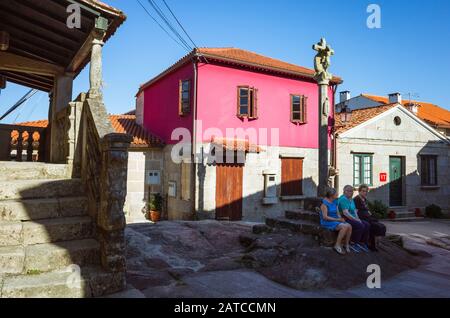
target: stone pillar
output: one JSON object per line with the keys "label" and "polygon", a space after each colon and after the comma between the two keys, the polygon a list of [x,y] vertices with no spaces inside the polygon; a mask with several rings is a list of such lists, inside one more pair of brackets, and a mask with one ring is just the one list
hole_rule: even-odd
{"label": "stone pillar", "polygon": [[100,209],[97,217],[98,235],[101,248],[101,255],[102,265],[104,269],[112,272],[124,272],[126,268],[125,251],[125,243],[124,230],[126,223],[123,209],[127,192],[127,178],[128,150],[131,140],[131,136],[124,134],[119,134],[113,133],[105,136],[102,140],[102,163],[100,179]]}
{"label": "stone pillar", "polygon": [[56,76],[54,80],[54,86],[53,91],[51,95],[50,105],[49,120],[51,126],[50,147],[50,162],[58,163],[65,158],[60,157],[61,149],[59,145],[60,141],[63,136],[64,132],[59,128],[56,121],[57,115],[60,111],[69,106],[72,99],[73,82],[75,73],[67,73]]}
{"label": "stone pillar", "polygon": [[103,39],[106,33],[102,30],[96,29],[92,33],[93,37],[91,53],[90,68],[89,76],[90,82],[90,87],[88,95],[89,98],[102,98],[102,48],[104,44]]}
{"label": "stone pillar", "polygon": [[329,166],[328,153],[328,120],[330,108],[330,103],[328,95],[328,89],[330,81],[332,78],[332,74],[327,71],[330,65],[330,57],[335,54],[329,45],[327,45],[326,41],[323,37],[321,41],[313,46],[313,50],[317,51],[314,61],[315,71],[315,75],[314,77],[318,84],[319,94],[318,107],[319,121],[318,125],[319,143],[319,165],[318,169],[319,179],[317,194],[320,198],[324,196],[328,183]]}
{"label": "stone pillar", "polygon": [[318,162],[319,166],[318,187],[318,196],[323,197],[325,193],[326,189],[328,185],[328,172],[329,168],[328,147],[328,125],[329,109],[330,105],[328,99],[328,86],[330,84],[326,81],[324,82],[319,82],[319,125],[318,129],[319,149],[319,158]]}

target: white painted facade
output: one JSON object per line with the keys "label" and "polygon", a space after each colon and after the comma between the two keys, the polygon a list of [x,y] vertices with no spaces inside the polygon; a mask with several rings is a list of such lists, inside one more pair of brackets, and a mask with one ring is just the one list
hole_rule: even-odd
{"label": "white painted facade", "polygon": [[[389,206],[389,156],[396,156],[403,157],[405,176],[403,180],[403,205],[411,210],[418,208],[423,210],[426,206],[434,203],[442,207],[443,211],[449,211],[450,201],[450,141],[445,137],[402,106],[398,105],[375,117],[361,124],[342,133],[338,137],[337,163],[339,171],[339,189],[341,194],[344,185],[353,185],[353,158],[355,153],[373,154],[373,183],[369,196],[369,200],[380,200]],[[421,185],[421,155],[437,155],[437,163],[438,185],[431,188]],[[380,181],[380,173],[387,173],[387,182]],[[398,117],[402,120],[400,126],[394,123],[394,117]]]}

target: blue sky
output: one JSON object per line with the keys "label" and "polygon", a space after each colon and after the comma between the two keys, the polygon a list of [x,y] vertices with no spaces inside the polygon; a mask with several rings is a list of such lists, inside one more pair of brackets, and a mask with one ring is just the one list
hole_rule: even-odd
{"label": "blue sky", "polygon": [[[419,95],[417,99],[432,102],[450,110],[450,42],[448,38],[450,31],[450,0],[393,0],[381,1],[347,0],[343,1],[323,0],[249,0],[245,1],[235,0],[166,0],[199,47],[237,47],[312,68],[314,52],[311,48],[323,35],[336,51],[332,59],[331,71],[345,80],[338,90],[350,90],[354,96],[364,92],[383,95],[396,91],[406,94],[415,93]],[[134,96],[140,84],[153,77],[184,55],[186,51],[175,43],[150,19],[135,0],[103,0],[109,4],[123,10],[128,16],[127,21],[104,47],[104,59],[105,103],[110,113],[123,113],[134,108]],[[46,118],[48,111],[48,96],[44,93],[38,93],[25,105],[5,119],[2,123],[18,122]],[[2,91],[0,97],[0,110],[2,114],[28,90],[8,82],[8,88]],[[370,29],[366,27],[367,7],[371,2],[381,6],[381,29]],[[75,80],[74,99],[79,92],[88,90],[88,66]],[[146,0],[140,0],[150,9]],[[156,1],[162,6],[162,0]]]}

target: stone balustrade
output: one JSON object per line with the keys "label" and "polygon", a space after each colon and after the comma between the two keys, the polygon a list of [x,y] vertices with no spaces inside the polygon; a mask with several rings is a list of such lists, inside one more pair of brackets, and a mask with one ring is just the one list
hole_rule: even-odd
{"label": "stone balustrade", "polygon": [[45,161],[46,157],[45,150],[46,132],[46,128],[39,127],[12,125],[0,124],[0,144],[3,145],[0,150],[0,161]]}

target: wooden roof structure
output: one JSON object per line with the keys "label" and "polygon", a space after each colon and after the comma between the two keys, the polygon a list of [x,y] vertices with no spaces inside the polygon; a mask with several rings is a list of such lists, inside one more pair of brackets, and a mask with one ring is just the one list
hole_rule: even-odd
{"label": "wooden roof structure", "polygon": [[[113,35],[118,27],[125,21],[126,17],[121,11],[96,0],[0,0],[0,31],[6,31],[9,35],[9,46],[6,51],[0,51],[0,76],[4,76],[7,81],[48,92],[52,90],[54,83],[54,77],[63,73],[73,73],[76,77],[90,60],[90,51],[91,33],[94,28],[97,17],[102,17],[108,20],[108,27],[105,37],[105,42]],[[81,28],[69,28],[66,21],[72,12],[67,12],[67,6],[77,3],[81,9]]]}

